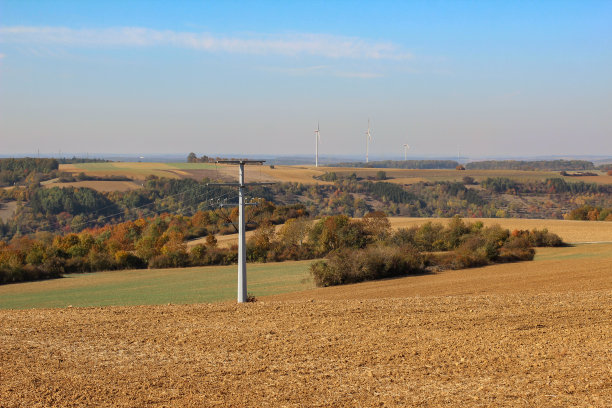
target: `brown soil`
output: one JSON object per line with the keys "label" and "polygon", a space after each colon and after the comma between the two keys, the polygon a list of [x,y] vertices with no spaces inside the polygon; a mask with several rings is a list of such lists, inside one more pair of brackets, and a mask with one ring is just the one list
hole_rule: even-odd
{"label": "brown soil", "polygon": [[612,403],[612,385],[610,369],[612,362],[612,292],[602,290],[585,292],[336,301],[265,302],[243,305],[225,304],[207,305],[18,311],[0,313],[0,404],[4,407],[35,407],[130,406],[230,407],[389,406],[582,406],[609,407]]}

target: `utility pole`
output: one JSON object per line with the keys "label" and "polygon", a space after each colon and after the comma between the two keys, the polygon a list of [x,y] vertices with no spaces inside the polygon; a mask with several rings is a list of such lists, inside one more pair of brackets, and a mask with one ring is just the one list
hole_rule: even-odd
{"label": "utility pole", "polygon": [[238,232],[239,236],[238,251],[238,265],[237,288],[237,303],[243,303],[247,301],[247,286],[246,263],[246,248],[245,225],[245,217],[244,213],[245,205],[245,190],[247,186],[254,185],[268,185],[276,183],[245,183],[244,178],[245,175],[244,166],[252,164],[262,165],[266,160],[253,160],[242,159],[238,160],[217,160],[216,163],[225,164],[239,164],[239,183],[210,183],[207,185],[229,186],[238,187],[239,197],[239,225]]}

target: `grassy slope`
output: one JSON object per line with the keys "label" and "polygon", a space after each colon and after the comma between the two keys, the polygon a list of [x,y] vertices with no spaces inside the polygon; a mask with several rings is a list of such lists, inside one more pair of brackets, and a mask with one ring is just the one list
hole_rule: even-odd
{"label": "grassy slope", "polygon": [[[201,267],[174,269],[117,271],[69,275],[65,278],[56,280],[24,283],[0,286],[0,309],[9,309],[40,308],[76,306],[138,305],[171,303],[178,304],[223,301],[235,299],[236,293],[236,265],[219,267]],[[309,261],[292,262],[261,264],[252,264],[248,266],[249,293],[260,296],[299,291],[315,287],[308,276]]]}

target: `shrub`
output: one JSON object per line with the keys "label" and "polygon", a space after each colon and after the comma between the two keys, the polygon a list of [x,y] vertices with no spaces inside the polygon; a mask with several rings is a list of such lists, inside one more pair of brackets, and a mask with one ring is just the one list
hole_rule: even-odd
{"label": "shrub", "polygon": [[64,268],[65,264],[65,259],[58,257],[51,257],[47,258],[40,268],[43,271],[49,274],[60,276],[59,275],[65,272]]}
{"label": "shrub", "polygon": [[147,264],[144,260],[137,256],[129,252],[125,251],[118,251],[115,255],[116,267],[119,269],[139,269],[146,268]]}
{"label": "shrub", "polygon": [[464,176],[463,179],[463,184],[468,185],[472,185],[476,184],[475,179],[473,177],[469,176]]}
{"label": "shrub", "polygon": [[206,258],[207,249],[205,245],[203,244],[198,244],[191,248],[189,255],[190,261],[190,263],[195,266],[198,265],[204,265],[205,263],[204,262]]}
{"label": "shrub", "polygon": [[421,271],[423,266],[422,257],[415,251],[408,248],[386,247],[370,247],[363,250],[343,249],[332,252],[325,260],[317,261],[311,265],[310,271],[317,286],[330,286],[385,278],[404,275]]}
{"label": "shrub", "polygon": [[172,251],[165,254],[159,255],[154,257],[149,260],[148,265],[150,269],[168,268],[179,267],[183,267],[188,265],[189,257],[187,253],[183,251]]}
{"label": "shrub", "polygon": [[114,262],[112,258],[109,254],[101,252],[91,251],[87,257],[91,272],[92,271],[98,271],[109,270],[114,269]]}
{"label": "shrub", "polygon": [[502,262],[514,262],[519,261],[532,260],[535,255],[535,251],[531,245],[529,239],[525,237],[510,237],[500,249],[497,261]]}
{"label": "shrub", "polygon": [[90,270],[90,267],[87,261],[84,257],[75,257],[66,260],[64,267],[65,273],[73,273],[86,272]]}
{"label": "shrub", "polygon": [[556,247],[563,246],[564,244],[563,240],[556,234],[550,232],[546,229],[540,230],[535,229],[529,233],[529,242],[532,246],[539,247]]}

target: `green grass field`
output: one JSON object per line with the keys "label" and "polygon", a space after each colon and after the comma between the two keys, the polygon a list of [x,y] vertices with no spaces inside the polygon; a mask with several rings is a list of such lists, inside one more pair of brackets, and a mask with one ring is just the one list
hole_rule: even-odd
{"label": "green grass field", "polygon": [[[180,268],[174,269],[113,271],[84,274],[72,274],[60,279],[45,281],[20,283],[0,286],[0,309],[57,308],[72,306],[76,307],[122,305],[184,304],[232,300],[236,298],[237,266]],[[309,276],[308,267],[312,261],[291,262],[248,265],[248,292],[256,296],[261,296],[299,291],[314,288],[314,284]]]}

